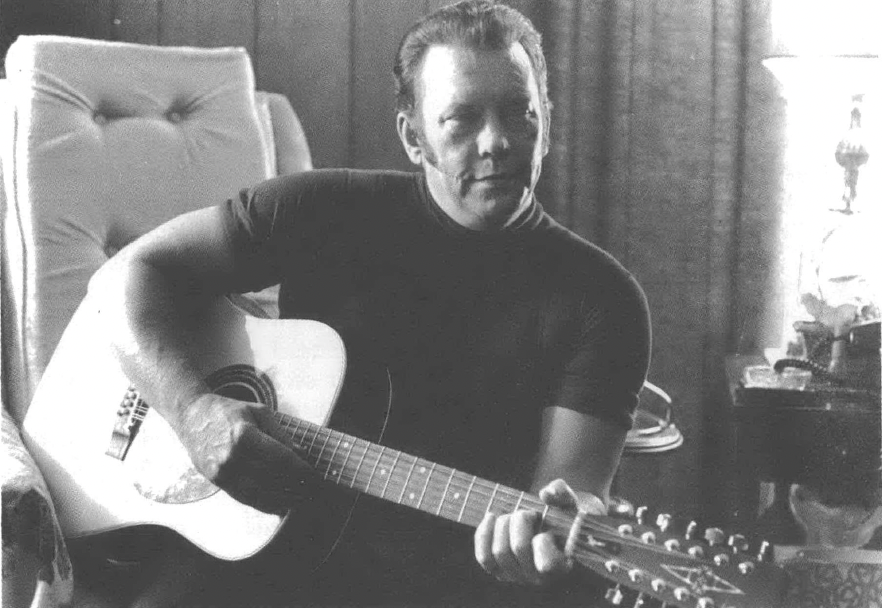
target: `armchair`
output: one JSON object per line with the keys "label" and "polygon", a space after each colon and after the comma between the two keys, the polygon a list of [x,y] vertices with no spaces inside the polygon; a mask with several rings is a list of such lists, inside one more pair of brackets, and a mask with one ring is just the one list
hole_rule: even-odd
{"label": "armchair", "polygon": [[[250,59],[244,49],[161,47],[51,36],[20,36],[10,48],[6,60],[7,80],[0,80],[0,210],[2,214],[2,270],[3,540],[3,603],[9,605],[66,605],[72,601],[74,576],[47,489],[22,443],[18,430],[35,388],[63,331],[85,293],[89,278],[103,262],[135,238],[177,214],[214,204],[265,178],[312,168],[309,149],[301,126],[287,99],[277,94],[256,91]],[[274,301],[272,292],[254,295],[259,305],[273,314]]]}

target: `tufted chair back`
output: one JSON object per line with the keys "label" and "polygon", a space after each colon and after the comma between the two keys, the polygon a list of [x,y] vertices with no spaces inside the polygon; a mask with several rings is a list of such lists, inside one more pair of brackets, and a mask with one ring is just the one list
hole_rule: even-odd
{"label": "tufted chair back", "polygon": [[236,195],[239,190],[278,173],[310,168],[309,150],[290,104],[280,95],[255,94],[252,67],[245,49],[158,47],[52,36],[20,36],[10,48],[6,61],[7,79],[0,90],[0,159],[3,179],[2,294],[3,401],[18,421],[22,420],[35,387],[63,331],[85,293],[89,279],[102,263],[133,239],[179,213],[211,205]]}

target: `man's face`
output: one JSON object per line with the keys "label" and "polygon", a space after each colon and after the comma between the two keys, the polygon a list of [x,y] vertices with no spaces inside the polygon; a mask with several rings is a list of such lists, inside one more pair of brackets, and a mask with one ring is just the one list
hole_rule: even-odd
{"label": "man's face", "polygon": [[545,150],[544,125],[538,87],[528,56],[520,44],[516,43],[506,50],[479,50],[456,46],[432,46],[426,51],[416,89],[417,105],[414,119],[420,124],[412,125],[406,115],[398,114],[399,131],[410,159],[424,168],[429,189],[439,206],[461,225],[478,231],[505,227],[529,202],[538,179]]}

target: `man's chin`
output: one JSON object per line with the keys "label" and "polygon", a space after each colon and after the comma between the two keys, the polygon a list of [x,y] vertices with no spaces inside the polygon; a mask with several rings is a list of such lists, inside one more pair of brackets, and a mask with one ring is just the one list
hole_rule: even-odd
{"label": "man's chin", "polygon": [[503,197],[485,198],[475,202],[471,207],[474,213],[481,217],[484,229],[497,229],[505,227],[519,215],[522,209],[524,197],[522,190],[520,193],[512,193],[508,196]]}

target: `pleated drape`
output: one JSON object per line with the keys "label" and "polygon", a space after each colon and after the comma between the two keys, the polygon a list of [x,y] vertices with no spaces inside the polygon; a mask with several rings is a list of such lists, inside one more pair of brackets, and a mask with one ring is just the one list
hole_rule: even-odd
{"label": "pleated drape", "polygon": [[675,416],[687,439],[685,446],[667,455],[624,462],[619,490],[634,500],[645,499],[683,514],[726,518],[727,492],[731,492],[732,423],[723,372],[726,356],[756,350],[770,339],[764,319],[778,296],[768,272],[776,247],[776,168],[780,152],[777,140],[781,109],[774,82],[760,66],[769,35],[767,3],[742,0],[675,2],[633,0],[557,0],[533,4],[533,16],[544,35],[553,105],[552,146],[545,164],[540,199],[566,225],[610,251],[633,272],[646,291],[653,316],[654,346],[650,377],[675,397]]}

